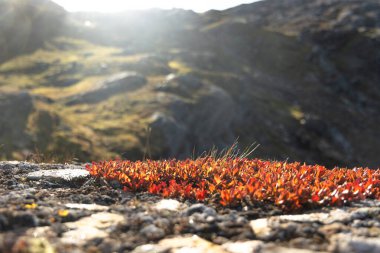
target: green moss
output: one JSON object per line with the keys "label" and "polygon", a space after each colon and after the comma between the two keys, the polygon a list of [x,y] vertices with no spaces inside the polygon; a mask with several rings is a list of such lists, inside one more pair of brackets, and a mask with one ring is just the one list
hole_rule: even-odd
{"label": "green moss", "polygon": [[[46,90],[37,90],[36,93],[43,95],[47,91],[49,98],[51,93],[61,94],[59,86],[68,86],[78,84],[72,91],[76,92],[82,87],[84,82],[111,74],[118,71],[124,71],[123,64],[136,62],[147,55],[140,54],[129,56],[120,56],[121,49],[112,47],[107,47],[95,45],[85,41],[68,38],[58,38],[46,44],[45,48],[38,50],[34,53],[16,57],[0,65],[0,86],[11,86],[20,89],[31,89],[49,86],[59,87]],[[62,91],[70,93],[70,89]],[[84,81],[82,83],[78,83],[80,79]]]}

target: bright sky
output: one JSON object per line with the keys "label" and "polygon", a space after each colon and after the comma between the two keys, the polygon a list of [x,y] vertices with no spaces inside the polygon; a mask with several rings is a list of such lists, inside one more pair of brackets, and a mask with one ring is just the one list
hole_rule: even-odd
{"label": "bright sky", "polygon": [[57,3],[63,7],[68,11],[85,11],[108,12],[116,12],[126,10],[146,9],[153,8],[170,9],[174,8],[191,9],[198,12],[203,12],[212,9],[216,9],[220,10],[232,7],[240,4],[253,2],[256,0],[52,0]]}

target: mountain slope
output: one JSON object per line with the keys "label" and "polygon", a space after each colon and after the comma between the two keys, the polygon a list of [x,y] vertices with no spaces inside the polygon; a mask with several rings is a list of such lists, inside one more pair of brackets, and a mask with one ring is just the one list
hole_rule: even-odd
{"label": "mountain slope", "polygon": [[41,47],[45,41],[50,39],[59,33],[64,21],[65,11],[59,6],[48,0],[0,0],[0,45],[1,49],[0,54],[0,63],[19,54],[28,53]]}
{"label": "mountain slope", "polygon": [[[379,150],[380,96],[380,55],[380,5],[377,1],[297,0],[278,1],[267,0],[222,11],[211,11],[201,14],[183,10],[126,12],[115,15],[84,13],[70,14],[65,21],[65,28],[56,39],[48,41],[36,52],[11,59],[0,65],[0,91],[15,94],[22,90],[39,99],[29,117],[26,133],[32,141],[22,148],[4,145],[3,149],[9,149],[4,158],[20,157],[35,146],[43,152],[60,153],[66,150],[82,160],[107,158],[121,156],[131,159],[176,157],[182,158],[200,154],[215,147],[220,150],[230,146],[238,138],[241,150],[255,142],[262,144],[253,155],[271,159],[303,160],[309,163],[317,162],[330,166],[379,166],[380,159],[375,151]],[[42,115],[49,115],[50,134],[36,134],[44,124],[32,124],[34,111],[43,111]]]}

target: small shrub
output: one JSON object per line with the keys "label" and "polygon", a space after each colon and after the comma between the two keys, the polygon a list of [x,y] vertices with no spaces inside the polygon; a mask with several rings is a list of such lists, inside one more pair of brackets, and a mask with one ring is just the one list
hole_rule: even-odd
{"label": "small shrub", "polygon": [[330,170],[322,166],[316,165],[311,166],[303,164],[261,160],[257,159],[233,158],[216,159],[211,157],[206,157],[193,160],[172,160],[154,161],[150,160],[133,162],[120,160],[97,162],[87,166],[87,169],[93,177],[100,177],[110,180],[118,180],[123,186],[125,191],[146,192],[172,198],[187,199],[206,202],[214,202],[223,206],[262,205],[268,203],[273,204],[288,212],[323,206],[340,206],[349,202],[362,200],[367,198],[380,199],[380,170],[373,170],[366,168],[357,168],[351,169],[335,168]]}

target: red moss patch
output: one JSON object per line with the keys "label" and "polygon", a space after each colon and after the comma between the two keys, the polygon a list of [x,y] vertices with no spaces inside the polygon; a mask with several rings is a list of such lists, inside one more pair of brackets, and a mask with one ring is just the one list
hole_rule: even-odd
{"label": "red moss patch", "polygon": [[252,205],[269,203],[277,205],[285,211],[294,211],[304,208],[312,208],[322,206],[339,206],[352,201],[362,200],[368,198],[380,200],[380,170],[373,170],[366,168],[359,168],[349,169],[337,168],[330,170],[322,166],[317,165],[311,166],[294,163],[264,161],[257,159],[252,160],[246,159],[224,159],[200,158],[195,160],[141,161],[136,162],[126,161],[105,161],[86,166],[92,176],[105,178],[107,180],[117,180],[123,185],[125,191],[146,192],[172,198],[188,199],[207,202],[215,202],[225,206]]}

